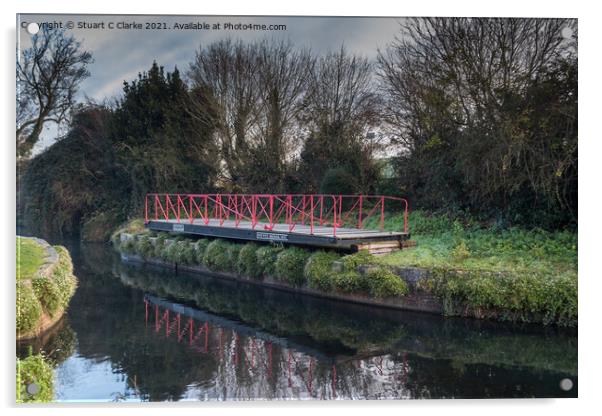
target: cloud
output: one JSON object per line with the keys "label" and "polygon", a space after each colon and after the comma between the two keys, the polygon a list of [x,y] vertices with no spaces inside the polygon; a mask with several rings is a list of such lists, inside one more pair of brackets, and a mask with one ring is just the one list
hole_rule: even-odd
{"label": "cloud", "polygon": [[[372,59],[376,57],[378,48],[392,41],[399,30],[399,18],[326,17],[214,16],[171,16],[63,15],[50,15],[20,14],[20,20],[28,22],[62,22],[65,26],[69,20],[76,25],[69,33],[82,42],[83,48],[92,52],[94,62],[89,68],[92,75],[81,83],[79,96],[82,100],[85,95],[99,101],[120,96],[123,82],[135,79],[138,73],[148,69],[154,61],[171,71],[176,65],[184,74],[199,47],[225,37],[237,38],[246,41],[256,41],[264,38],[289,39],[297,46],[310,48],[316,53],[321,54],[338,49],[343,43],[349,52],[357,53]],[[174,23],[208,22],[211,26],[216,23],[271,24],[286,25],[286,31],[255,31],[140,29],[107,29],[109,21],[115,25],[120,22],[167,25],[170,29]],[[58,130],[50,128],[45,130],[42,141],[44,148],[54,142]],[[105,29],[78,29],[77,24],[82,23],[105,23]],[[30,37],[24,29],[19,29],[21,48],[29,47]]]}

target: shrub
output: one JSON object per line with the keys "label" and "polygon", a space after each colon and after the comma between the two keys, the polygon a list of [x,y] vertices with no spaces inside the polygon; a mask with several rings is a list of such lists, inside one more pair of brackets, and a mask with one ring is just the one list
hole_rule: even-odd
{"label": "shrub", "polygon": [[462,311],[469,307],[467,314],[477,316],[481,316],[487,312],[498,313],[498,319],[529,322],[540,322],[546,324],[554,323],[564,326],[573,326],[577,324],[578,313],[577,278],[571,274],[555,276],[551,276],[544,274],[535,274],[507,275],[478,272],[449,272],[435,275],[435,291],[443,299],[447,314],[454,314],[456,306],[461,306]]}
{"label": "shrub", "polygon": [[227,253],[229,257],[229,261],[227,269],[227,271],[233,272],[237,272],[237,265],[241,249],[242,249],[243,245],[238,243],[233,243],[229,245]]}
{"label": "shrub", "polygon": [[139,234],[149,232],[145,228],[143,219],[134,219],[120,225],[113,233],[110,238],[115,248],[119,248],[121,242],[120,237],[121,233]]}
{"label": "shrub", "polygon": [[452,256],[455,261],[462,261],[468,258],[471,254],[469,249],[465,241],[461,240],[458,244],[456,244],[452,251]]}
{"label": "shrub", "polygon": [[77,287],[77,280],[73,273],[73,264],[68,250],[62,246],[53,246],[59,256],[59,261],[53,270],[52,279],[55,285],[56,285],[61,296],[61,307],[66,308]]}
{"label": "shrub", "polygon": [[39,276],[32,279],[31,283],[35,294],[41,305],[48,314],[52,317],[59,310],[62,304],[62,297],[57,285],[53,280],[43,276]]}
{"label": "shrub", "polygon": [[203,260],[205,252],[207,248],[210,243],[210,240],[206,239],[200,239],[194,244],[195,248],[195,255],[196,263],[200,265],[201,264],[203,264]]}
{"label": "shrub", "polygon": [[166,249],[166,245],[165,243],[167,239],[167,235],[165,234],[159,234],[155,241],[154,248],[154,257],[158,259],[163,259],[164,257],[164,253]]}
{"label": "shrub", "polygon": [[374,264],[376,260],[374,256],[370,254],[368,250],[362,250],[354,254],[343,256],[340,260],[343,264],[344,270],[349,271],[353,271],[357,270],[358,266],[363,265],[367,265]]}
{"label": "shrub", "polygon": [[308,282],[309,288],[327,291],[331,291],[333,287],[332,282],[333,278],[332,263],[340,258],[338,254],[333,252],[317,251],[309,257],[304,268],[304,275]]}
{"label": "shrub", "polygon": [[242,276],[248,277],[256,279],[261,277],[261,269],[259,266],[256,253],[259,247],[256,243],[248,243],[243,245],[240,251],[237,262],[237,269],[238,273]]}
{"label": "shrub", "polygon": [[166,261],[174,263],[176,262],[175,258],[177,257],[177,245],[178,243],[174,241],[171,241],[166,244],[164,252],[162,254],[162,259]]}
{"label": "shrub", "polygon": [[344,271],[339,273],[335,273],[332,277],[332,287],[337,291],[345,293],[355,293],[362,292],[368,294],[369,292],[369,288],[368,281],[365,276],[354,270],[350,270],[348,271]]}
{"label": "shrub", "polygon": [[183,242],[182,243],[183,247],[182,248],[180,259],[181,263],[188,265],[192,265],[196,263],[196,246],[194,242],[188,240]]}
{"label": "shrub", "polygon": [[147,259],[153,256],[154,252],[154,246],[150,239],[148,235],[141,235],[136,243],[136,250],[137,254],[141,256],[143,259]]}
{"label": "shrub", "polygon": [[404,296],[410,291],[406,282],[387,268],[380,266],[368,270],[365,277],[367,280],[371,297],[382,298],[397,296]]}
{"label": "shrub", "polygon": [[203,264],[209,269],[213,271],[229,271],[231,266],[230,247],[231,243],[221,239],[216,239],[209,244],[206,249],[203,258]]}
{"label": "shrub", "polygon": [[[31,402],[48,402],[53,400],[53,371],[52,367],[44,358],[40,353],[36,355],[31,355],[24,359],[17,358],[16,367],[17,372],[16,379],[16,391],[18,403]],[[34,382],[39,386],[40,390],[34,397],[27,392],[27,386]]]}
{"label": "shrub", "polygon": [[275,264],[277,259],[277,255],[283,250],[283,246],[269,245],[264,245],[256,251],[257,263],[261,274],[269,276],[274,277],[276,273],[275,268]]}
{"label": "shrub", "polygon": [[130,238],[126,240],[121,242],[119,246],[120,251],[121,251],[127,254],[136,254],[136,242],[135,238]]}
{"label": "shrub", "polygon": [[305,283],[304,268],[306,262],[310,255],[307,251],[300,248],[293,247],[281,251],[277,256],[275,266],[275,277],[282,281],[286,282],[295,286],[301,286]]}
{"label": "shrub", "polygon": [[34,329],[42,313],[42,308],[40,303],[36,297],[32,286],[27,282],[17,282],[16,291],[16,328],[18,333],[25,333]]}

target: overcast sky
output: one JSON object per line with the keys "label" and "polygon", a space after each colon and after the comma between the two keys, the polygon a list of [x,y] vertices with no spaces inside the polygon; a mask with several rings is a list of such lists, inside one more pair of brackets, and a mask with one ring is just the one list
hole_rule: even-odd
{"label": "overcast sky", "polygon": [[[350,52],[361,54],[371,59],[375,58],[378,48],[382,48],[392,41],[399,30],[400,18],[294,17],[243,17],[221,16],[172,16],[60,15],[43,15],[23,14],[18,17],[20,49],[25,49],[30,45],[30,36],[24,27],[28,22],[45,23],[61,23],[65,29],[71,21],[76,28],[66,30],[82,42],[82,47],[93,53],[94,62],[89,68],[91,76],[80,85],[80,97],[87,96],[98,101],[118,97],[121,93],[124,80],[133,80],[139,72],[149,69],[154,60],[171,72],[176,65],[185,74],[199,46],[208,44],[216,40],[228,37],[251,41],[266,38],[289,39],[296,45],[309,48],[318,54],[338,49],[343,43]],[[245,24],[286,25],[286,30],[278,31],[224,30],[224,23]],[[48,126],[41,141],[36,147],[36,153],[53,142],[58,133],[54,126]],[[174,23],[208,23],[212,29],[192,30],[174,30]],[[142,29],[109,29],[109,23],[116,27],[121,23],[136,23],[144,25]],[[104,22],[104,29],[89,29],[77,28],[82,24],[94,26]],[[145,29],[146,23],[161,27],[165,24],[168,29]],[[213,30],[215,23],[221,24],[221,29]]]}

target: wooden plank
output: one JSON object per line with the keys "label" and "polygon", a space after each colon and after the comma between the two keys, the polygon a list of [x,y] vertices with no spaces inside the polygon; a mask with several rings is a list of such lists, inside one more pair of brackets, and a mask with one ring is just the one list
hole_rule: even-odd
{"label": "wooden plank", "polygon": [[371,242],[369,243],[361,244],[357,246],[358,250],[368,250],[386,248],[394,248],[398,249],[401,248],[400,243],[398,240],[392,240],[390,241]]}

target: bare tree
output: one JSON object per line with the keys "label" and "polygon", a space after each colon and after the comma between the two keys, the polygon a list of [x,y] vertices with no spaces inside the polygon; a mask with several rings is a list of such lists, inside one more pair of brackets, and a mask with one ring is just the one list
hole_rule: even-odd
{"label": "bare tree", "polygon": [[81,51],[81,43],[77,41],[71,36],[66,36],[64,31],[43,28],[40,32],[32,37],[32,45],[18,56],[17,63],[17,150],[20,157],[27,157],[38,140],[45,124],[51,122],[59,124],[66,120],[75,102],[75,95],[82,80],[89,76],[87,67],[92,61],[91,52]]}
{"label": "bare tree", "polygon": [[309,89],[304,102],[304,120],[313,125],[316,130],[336,125],[341,126],[349,133],[355,136],[364,136],[369,128],[374,127],[378,120],[380,98],[376,91],[376,86],[372,79],[373,67],[367,58],[354,55],[350,55],[342,45],[340,50],[335,53],[330,53],[320,58],[310,76]]}
{"label": "bare tree", "polygon": [[204,91],[204,99],[191,107],[193,117],[208,102],[214,118],[206,121],[216,123],[216,135],[220,146],[224,166],[223,179],[228,182],[236,189],[252,186],[280,186],[287,154],[294,149],[296,136],[293,127],[298,111],[300,101],[305,91],[312,61],[308,51],[296,51],[290,43],[266,41],[246,44],[228,39],[200,48],[188,74],[193,87]]}
{"label": "bare tree", "polygon": [[[438,170],[455,168],[458,174],[452,182],[462,181],[469,192],[467,197],[477,203],[486,199],[502,199],[504,206],[510,203],[512,193],[527,186],[536,192],[550,195],[568,179],[563,173],[576,164],[576,130],[542,133],[548,128],[543,120],[555,107],[540,97],[550,84],[551,71],[562,61],[571,60],[576,51],[576,39],[565,39],[561,34],[565,27],[576,33],[576,22],[569,19],[465,18],[415,18],[402,21],[400,36],[378,56],[379,72],[386,101],[384,114],[395,135],[410,153],[428,152],[441,155],[441,165],[431,162],[428,166],[440,166]],[[553,92],[549,87],[545,92],[550,97]],[[575,125],[571,113],[569,126]]]}
{"label": "bare tree", "polygon": [[372,160],[377,140],[369,140],[371,130],[379,125],[379,117],[380,98],[373,77],[373,65],[366,58],[348,53],[343,45],[338,51],[329,53],[319,58],[310,74],[309,86],[303,102],[302,121],[310,130],[302,155],[302,165],[303,175],[316,190],[327,169],[344,165],[358,180],[358,190],[365,188],[361,182],[364,175],[370,169],[368,160]]}
{"label": "bare tree", "polygon": [[[255,119],[254,110],[258,103],[258,90],[255,80],[257,47],[228,39],[213,43],[197,51],[195,59],[191,64],[188,75],[194,87],[205,94],[194,102],[190,112],[193,117],[205,117],[201,121],[215,125],[216,136],[225,166],[224,179],[236,184],[242,180],[244,165],[248,159],[255,130]],[[210,112],[214,117],[206,118],[207,111],[202,108],[209,105]]]}
{"label": "bare tree", "polygon": [[310,75],[315,61],[308,50],[296,50],[289,41],[270,42],[265,40],[258,45],[257,71],[255,75],[255,82],[258,87],[259,95],[259,104],[256,108],[255,115],[259,130],[258,143],[253,160],[257,169],[261,169],[268,174],[266,180],[260,177],[253,182],[275,191],[282,190],[285,166],[289,155],[293,154],[298,149],[301,136],[297,122],[301,107],[301,102],[306,92]]}

